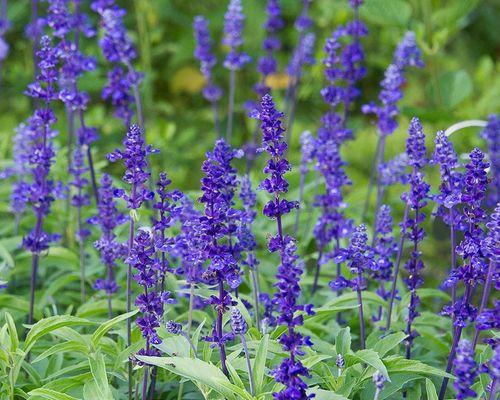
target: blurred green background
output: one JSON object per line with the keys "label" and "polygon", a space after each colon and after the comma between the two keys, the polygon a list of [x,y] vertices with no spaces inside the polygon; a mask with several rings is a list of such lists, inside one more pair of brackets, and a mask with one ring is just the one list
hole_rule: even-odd
{"label": "blurred green background", "polygon": [[[430,154],[434,133],[464,119],[486,119],[487,115],[500,111],[500,78],[497,61],[500,48],[500,2],[493,0],[367,0],[361,8],[361,18],[368,25],[369,35],[363,39],[368,73],[361,85],[362,93],[348,124],[355,130],[355,140],[346,144],[343,153],[349,164],[347,171],[354,183],[345,193],[349,206],[347,214],[359,223],[377,134],[371,117],[360,114],[360,105],[376,99],[384,70],[390,61],[396,44],[407,30],[415,31],[427,67],[421,70],[410,69],[401,106],[400,127],[388,142],[387,158],[403,151],[408,120],[415,115],[421,118],[427,134]],[[145,107],[147,140],[162,151],[151,159],[154,171],[167,170],[176,187],[188,191],[198,191],[204,153],[211,147],[216,136],[208,103],[201,96],[203,81],[194,58],[193,17],[201,13],[209,19],[219,63],[214,76],[227,94],[228,74],[221,64],[226,50],[220,43],[227,0],[130,0],[117,2],[128,10],[126,25],[141,54],[136,65],[146,76],[141,88]],[[31,45],[22,32],[29,19],[29,0],[10,0],[8,14],[13,25],[5,37],[11,46],[10,54],[2,67],[0,106],[0,158],[3,167],[10,163],[14,127],[30,114],[30,102],[22,92],[33,77]],[[295,167],[300,157],[297,138],[304,129],[316,132],[322,114],[326,109],[319,92],[324,84],[322,61],[325,40],[337,26],[353,17],[347,0],[314,0],[310,9],[316,35],[316,66],[306,67],[300,91],[290,156]],[[251,89],[258,78],[254,63],[260,56],[264,31],[262,27],[266,17],[264,0],[242,0],[246,16],[244,49],[253,57],[253,62],[237,75],[236,110],[234,144],[241,145],[250,138],[256,122],[246,116],[244,102],[256,99]],[[120,144],[125,133],[121,122],[111,117],[112,111],[100,98],[100,90],[105,83],[106,65],[94,40],[85,40],[85,52],[98,57],[100,67],[81,81],[82,87],[90,92],[93,102],[88,114],[89,124],[99,127],[101,137],[94,149],[99,169],[109,171],[119,180],[122,166],[107,164],[103,155]],[[301,8],[300,0],[281,0],[286,27],[280,34],[284,47],[278,55],[280,70],[284,70],[299,36],[292,25]],[[447,231],[432,220],[427,227],[432,237],[424,242],[424,253],[431,264],[441,268],[436,276],[444,273],[447,262],[439,253],[446,248]],[[469,128],[452,135],[458,153],[467,153],[475,146],[486,147],[478,135],[479,128]],[[304,212],[299,235],[302,253],[312,255],[316,249],[311,239],[310,214]],[[273,93],[281,109],[286,77],[281,74],[275,81],[277,86]],[[296,168],[289,176],[292,183],[290,197],[297,197],[298,173]],[[388,202],[397,207],[402,187],[396,187],[388,195]],[[265,222],[258,222],[256,230],[261,244],[269,230]],[[309,173],[306,204],[312,204],[314,173]],[[65,117],[60,109],[59,142],[64,145]],[[2,213],[8,213],[8,187],[2,191]],[[65,175],[64,158],[61,154],[55,173],[61,177]],[[252,173],[255,183],[263,178],[259,163]],[[428,171],[435,191],[438,174],[435,168]],[[221,111],[224,124],[226,104],[223,97]]]}

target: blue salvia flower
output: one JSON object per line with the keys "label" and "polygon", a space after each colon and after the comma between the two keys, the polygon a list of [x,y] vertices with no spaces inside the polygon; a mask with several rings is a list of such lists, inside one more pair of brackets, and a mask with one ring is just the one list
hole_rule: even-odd
{"label": "blue salvia flower", "polygon": [[392,64],[391,63],[385,72],[384,78],[381,83],[381,90],[379,96],[380,105],[375,105],[375,103],[371,103],[362,107],[362,111],[367,114],[372,113],[376,115],[378,120],[377,124],[380,136],[386,136],[392,134],[396,129],[398,125],[396,118],[399,112],[397,105],[398,101],[403,97],[402,87],[406,81],[405,75],[407,67],[412,66],[422,68],[423,64],[421,57],[421,53],[416,44],[415,37],[413,32],[407,32],[395,51]]}
{"label": "blue salvia flower", "polygon": [[463,300],[456,303],[454,310],[449,307],[445,307],[444,314],[455,314],[455,326],[465,327],[468,320],[473,321],[477,310],[469,304],[472,294],[472,290],[485,278],[486,264],[483,257],[482,245],[485,235],[480,225],[486,220],[486,214],[482,207],[486,194],[488,180],[486,170],[490,165],[484,161],[485,156],[483,152],[476,148],[470,154],[470,161],[466,165],[466,170],[463,189],[460,200],[463,204],[463,220],[467,227],[464,232],[464,238],[457,247],[456,252],[463,260],[463,264],[449,274],[448,279],[444,282],[445,286],[452,286],[462,281],[466,287],[466,294]]}
{"label": "blue salvia flower", "polygon": [[13,140],[13,148],[12,152],[13,162],[13,166],[2,171],[0,175],[2,179],[13,176],[17,177],[12,186],[10,198],[10,210],[15,216],[15,228],[16,234],[19,226],[20,219],[26,208],[28,202],[29,190],[29,186],[28,181],[30,173],[30,132],[26,123],[21,123],[15,130],[15,134]]}
{"label": "blue salvia flower", "polygon": [[336,291],[344,289],[348,287],[357,292],[358,298],[360,333],[361,348],[365,349],[365,330],[362,297],[361,292],[367,288],[366,276],[369,271],[376,269],[377,265],[374,261],[374,256],[373,251],[367,243],[368,239],[366,232],[366,228],[363,224],[356,227],[352,234],[348,248],[344,249],[338,249],[335,253],[335,262],[339,265],[343,262],[347,262],[350,271],[353,276],[352,279],[348,279],[343,276],[338,274],[335,280],[331,281],[329,285],[332,290]]}
{"label": "blue salvia flower", "polygon": [[148,188],[146,184],[150,177],[147,159],[149,155],[158,152],[150,145],[146,145],[142,132],[139,126],[134,124],[129,129],[123,142],[124,150],[117,149],[113,152],[107,155],[107,159],[112,163],[123,159],[126,169],[122,179],[132,187],[128,195],[124,189],[119,189],[115,190],[115,195],[126,200],[128,209],[135,210],[139,209],[144,201],[153,200],[154,194]]}
{"label": "blue salvia flower", "polygon": [[393,234],[393,219],[391,213],[391,207],[387,205],[382,205],[380,208],[375,231],[375,235],[373,247],[375,261],[376,265],[371,272],[371,276],[377,281],[379,282],[379,287],[377,290],[377,294],[385,300],[388,300],[390,294],[386,289],[385,283],[391,281],[393,270],[393,264],[392,260],[397,251],[397,246]]}
{"label": "blue salvia flower", "polygon": [[380,185],[386,188],[393,185],[397,183],[406,184],[408,181],[408,176],[407,172],[408,164],[408,157],[405,151],[404,153],[399,154],[392,159],[386,162],[380,164],[378,168],[379,177],[379,181]]}
{"label": "blue salvia flower", "polygon": [[488,385],[487,389],[489,392],[489,400],[494,399],[499,390],[498,385],[500,381],[500,346],[496,346],[493,350],[493,356],[488,365],[487,370],[491,378],[491,382]]}
{"label": "blue salvia flower", "polygon": [[230,50],[225,59],[223,66],[230,70],[239,70],[250,61],[250,56],[244,52],[239,52],[239,47],[243,46],[243,32],[245,17],[243,13],[243,9],[241,4],[241,0],[230,0],[227,11],[224,17],[224,36],[222,42],[225,45],[229,46]]}
{"label": "blue salvia flower", "polygon": [[307,30],[310,29],[313,23],[312,19],[309,17],[308,13],[312,0],[302,0],[302,9],[301,13],[294,23],[294,26],[297,31],[302,32]]}
{"label": "blue salvia flower", "polygon": [[168,231],[179,219],[182,209],[178,203],[185,196],[178,190],[168,190],[171,182],[166,173],[160,173],[156,186],[157,201],[153,204],[153,208],[157,211],[157,215],[153,219],[153,229],[154,243],[157,253],[154,264],[157,275],[157,282],[156,289],[162,294],[165,290],[165,280],[167,272],[176,272],[170,266],[169,255],[174,255],[176,248],[176,242],[175,238],[167,236]]}
{"label": "blue salvia flower", "polygon": [[146,346],[137,353],[140,355],[146,355],[151,356],[158,355],[159,351],[151,345],[161,344],[161,340],[157,333],[157,328],[159,328],[163,315],[165,303],[172,303],[169,292],[163,292],[155,290],[155,286],[157,282],[155,267],[155,249],[153,236],[149,229],[145,228],[140,228],[135,236],[133,245],[126,260],[127,264],[131,265],[136,271],[134,278],[139,285],[143,288],[143,293],[137,296],[135,303],[142,315],[137,318],[136,322],[143,336],[146,340]]}
{"label": "blue salvia flower", "polygon": [[440,216],[446,224],[451,225],[456,229],[461,227],[461,220],[459,211],[454,208],[460,201],[460,197],[463,181],[463,174],[456,169],[459,167],[458,159],[452,143],[443,131],[439,131],[436,136],[435,143],[435,149],[431,163],[439,165],[441,178],[440,193],[432,198],[439,204],[435,215]]}
{"label": "blue salvia flower", "polygon": [[127,33],[123,20],[126,14],[126,10],[116,5],[114,0],[94,0],[91,5],[92,10],[99,14],[103,33],[102,37],[99,40],[99,46],[106,60],[111,63],[111,68],[108,73],[108,84],[103,88],[102,97],[110,101],[115,108],[115,116],[123,120],[125,126],[129,127],[133,114],[131,107],[132,103],[136,102],[138,125],[143,128],[141,105],[138,93],[138,88],[143,76],[133,68],[132,62],[137,58],[137,52],[133,43]]}
{"label": "blue salvia flower", "polygon": [[94,225],[99,225],[102,234],[98,240],[94,242],[94,247],[99,251],[101,261],[106,268],[106,273],[105,278],[100,278],[95,281],[94,285],[94,289],[104,291],[108,298],[108,309],[109,317],[112,316],[111,295],[119,289],[115,279],[115,275],[116,261],[125,258],[128,252],[127,246],[117,240],[115,229],[127,221],[126,217],[118,211],[114,195],[114,189],[112,180],[109,175],[104,174],[101,179],[100,183],[99,194],[98,213],[88,221]]}
{"label": "blue salvia flower", "polygon": [[266,31],[266,36],[263,42],[263,49],[265,53],[258,61],[257,69],[261,76],[261,81],[253,88],[260,97],[271,91],[266,83],[266,78],[277,71],[277,62],[273,53],[281,49],[281,42],[277,36],[277,32],[284,27],[284,21],[281,16],[281,8],[279,4],[279,0],[268,0],[266,9],[268,17],[264,27]]}
{"label": "blue salvia flower", "polygon": [[457,356],[454,362],[455,371],[454,372],[456,379],[454,383],[454,387],[456,390],[456,398],[459,400],[477,396],[476,392],[471,389],[478,374],[477,364],[474,359],[474,353],[471,342],[463,338],[459,343],[457,351]]}
{"label": "blue salvia flower", "polygon": [[2,0],[0,4],[0,67],[3,62],[7,56],[9,52],[9,44],[5,41],[4,37],[7,31],[10,27],[10,22],[7,17],[7,0]]}
{"label": "blue salvia flower", "polygon": [[423,284],[423,279],[420,272],[424,267],[421,257],[421,253],[419,249],[419,243],[425,238],[425,232],[421,226],[425,219],[425,214],[422,210],[427,205],[429,194],[430,186],[425,182],[422,170],[427,163],[425,143],[425,135],[421,123],[415,116],[410,123],[406,145],[406,153],[408,157],[408,164],[413,168],[409,178],[410,190],[402,195],[402,199],[406,204],[409,210],[413,211],[413,215],[404,220],[402,224],[403,233],[407,239],[411,241],[413,245],[410,258],[405,266],[409,276],[404,279],[410,291],[410,301],[407,322],[406,332],[408,336],[406,343],[406,354],[407,358],[411,358],[411,349],[413,341],[417,334],[412,327],[414,319],[419,315],[417,308],[420,301],[416,290]]}
{"label": "blue salvia flower", "polygon": [[356,86],[365,75],[366,71],[363,65],[364,55],[359,39],[368,33],[366,27],[360,22],[357,13],[355,19],[344,26],[337,28],[327,40],[324,48],[325,56],[323,61],[325,77],[328,83],[321,91],[324,102],[329,106],[329,110],[322,116],[316,146],[317,169],[322,173],[325,183],[325,194],[318,197],[316,205],[322,208],[322,213],[316,225],[314,232],[319,245],[319,254],[313,286],[313,293],[316,289],[323,256],[327,247],[333,242],[335,248],[339,248],[340,238],[347,236],[352,228],[352,223],[344,217],[343,210],[346,206],[342,191],[344,186],[351,184],[344,170],[345,162],[340,158],[341,144],[352,137],[352,131],[346,127],[346,118],[353,102],[360,94]]}
{"label": "blue salvia flower", "polygon": [[489,259],[489,264],[485,279],[481,301],[476,322],[476,331],[474,336],[473,347],[475,347],[478,341],[480,331],[484,330],[500,328],[500,301],[495,299],[493,309],[486,309],[489,301],[491,289],[497,292],[500,288],[500,203],[498,203],[487,224],[488,233],[482,243],[482,252],[485,257]]}
{"label": "blue salvia flower", "polygon": [[254,300],[256,326],[260,326],[259,309],[259,280],[257,267],[258,267],[259,262],[255,255],[255,251],[257,244],[252,228],[256,215],[255,207],[256,203],[256,195],[252,188],[250,177],[247,175],[241,178],[240,192],[239,196],[242,202],[244,210],[241,215],[242,219],[238,233],[238,239],[241,250],[245,252],[245,258],[241,263],[249,268],[252,281]]}
{"label": "blue salvia flower", "polygon": [[[462,265],[451,271],[444,283],[444,287],[456,287],[459,282],[463,282],[465,289],[462,299],[457,299],[450,305],[444,307],[442,313],[452,316],[454,328],[454,341],[449,353],[446,372],[450,372],[457,352],[457,343],[460,339],[463,330],[469,322],[473,323],[477,316],[477,309],[472,304],[472,298],[475,288],[484,281],[487,271],[487,265],[483,257],[482,246],[485,235],[481,227],[486,218],[486,214],[482,207],[486,194],[488,180],[486,171],[490,164],[484,161],[485,155],[481,150],[475,148],[470,154],[470,160],[466,165],[463,189],[460,200],[463,205],[463,220],[468,226],[463,232],[464,238],[455,250],[462,259]],[[443,398],[447,387],[448,379],[444,377],[440,391],[440,397]]]}
{"label": "blue salvia flower", "polygon": [[238,182],[235,168],[231,164],[233,159],[242,156],[242,152],[234,150],[222,139],[218,139],[212,151],[207,153],[207,158],[204,162],[202,168],[205,175],[201,180],[203,193],[199,200],[205,206],[205,213],[199,218],[199,235],[202,246],[203,258],[210,261],[202,277],[207,283],[215,284],[217,288],[217,294],[213,294],[209,300],[217,312],[217,317],[212,336],[205,338],[219,347],[223,373],[228,374],[226,363],[225,343],[231,339],[231,335],[224,334],[222,320],[224,314],[232,303],[232,298],[226,287],[235,289],[241,284],[241,272],[238,264],[240,256],[238,246],[232,241],[236,239],[238,223],[241,219],[240,212],[234,208],[234,197]]}
{"label": "blue salvia flower", "polygon": [[213,76],[213,69],[217,62],[217,60],[213,53],[212,46],[213,44],[210,35],[207,19],[203,16],[196,16],[194,19],[193,26],[197,45],[195,50],[194,55],[200,62],[200,69],[205,79],[206,83],[203,92],[205,99],[213,104],[218,102],[222,95],[222,89],[214,83]]}
{"label": "blue salvia flower", "polygon": [[267,93],[262,99],[259,110],[254,111],[252,115],[260,121],[260,126],[263,136],[263,149],[271,156],[263,170],[269,176],[260,184],[260,189],[264,190],[274,197],[264,207],[263,213],[268,217],[277,221],[277,234],[270,238],[268,246],[271,252],[279,252],[281,260],[278,270],[276,287],[278,289],[274,296],[273,301],[276,305],[279,315],[277,319],[278,323],[287,327],[287,332],[282,335],[279,340],[283,347],[289,354],[273,372],[276,381],[285,386],[279,393],[273,393],[274,399],[285,399],[296,398],[305,399],[311,397],[306,394],[307,385],[302,379],[310,376],[308,370],[297,357],[304,354],[302,347],[311,345],[309,338],[301,335],[295,328],[303,324],[303,316],[297,316],[296,312],[302,310],[311,313],[311,305],[305,306],[297,304],[300,293],[300,277],[303,272],[303,266],[296,254],[297,249],[294,239],[283,232],[282,217],[297,207],[297,203],[285,199],[281,196],[288,192],[288,183],[284,176],[291,168],[289,163],[284,156],[287,146],[283,139],[284,130],[281,120],[283,114],[277,110],[271,96]]}
{"label": "blue salvia flower", "polygon": [[313,51],[316,38],[314,33],[306,33],[300,40],[297,46],[287,67],[287,72],[293,84],[297,85],[301,77],[302,73],[302,69],[304,65],[313,65],[315,62]]}
{"label": "blue salvia flower", "polygon": [[500,201],[500,117],[496,115],[489,115],[488,122],[481,135],[486,140],[488,147],[488,152],[491,165],[491,170],[492,182],[490,185],[490,191],[487,200],[487,206],[493,206]]}
{"label": "blue salvia flower", "polygon": [[29,144],[29,163],[30,181],[27,189],[28,201],[32,208],[36,221],[34,229],[23,238],[23,246],[32,253],[31,297],[30,302],[29,323],[33,322],[34,293],[40,253],[48,249],[50,242],[54,240],[59,236],[50,234],[44,231],[44,222],[50,211],[51,205],[54,200],[54,183],[50,178],[51,167],[54,162],[55,152],[53,146],[53,139],[56,133],[52,128],[57,119],[51,108],[51,103],[57,99],[58,94],[56,89],[57,71],[57,55],[49,37],[43,36],[40,42],[40,48],[37,52],[37,56],[39,73],[35,81],[29,85],[26,94],[31,97],[38,100],[39,106],[28,120],[27,127],[27,136]]}

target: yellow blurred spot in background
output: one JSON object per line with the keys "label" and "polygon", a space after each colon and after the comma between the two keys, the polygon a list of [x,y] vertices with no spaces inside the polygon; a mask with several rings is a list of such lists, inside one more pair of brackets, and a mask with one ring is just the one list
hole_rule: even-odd
{"label": "yellow blurred spot in background", "polygon": [[289,84],[290,78],[286,73],[276,73],[268,76],[266,80],[266,85],[273,89],[283,89],[287,88],[288,84]]}
{"label": "yellow blurred spot in background", "polygon": [[187,66],[179,69],[175,72],[171,80],[171,88],[174,93],[185,92],[192,93],[196,93],[201,91],[205,84],[205,80],[203,76],[196,68]]}

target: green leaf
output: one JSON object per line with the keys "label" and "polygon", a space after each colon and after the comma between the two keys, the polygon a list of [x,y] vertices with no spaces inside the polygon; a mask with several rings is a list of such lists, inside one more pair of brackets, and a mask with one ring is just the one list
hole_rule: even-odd
{"label": "green leaf", "polygon": [[393,372],[410,372],[415,374],[428,375],[432,375],[442,377],[447,377],[451,379],[455,379],[453,375],[449,374],[442,370],[428,365],[421,362],[417,360],[408,360],[400,356],[391,356],[384,359],[384,362],[386,366],[388,371]]}
{"label": "green leaf", "polygon": [[366,0],[360,10],[364,18],[376,23],[383,25],[394,25],[405,26],[407,23],[411,15],[411,7],[405,1],[399,0]]}
{"label": "green leaf", "polygon": [[335,343],[336,353],[344,356],[348,354],[349,354],[351,347],[351,340],[352,342],[350,331],[350,327],[346,327],[341,329],[340,329],[337,335]]}
{"label": "green leaf", "polygon": [[54,354],[68,352],[80,353],[87,354],[88,352],[88,347],[84,344],[77,342],[70,341],[66,342],[59,343],[53,346],[46,350],[34,359],[32,362],[36,363]]}
{"label": "green leaf", "polygon": [[28,393],[30,397],[31,398],[37,396],[50,400],[78,400],[77,398],[58,392],[54,390],[42,388],[38,388],[33,390]]}
{"label": "green leaf", "polygon": [[3,244],[3,243],[0,242],[0,259],[2,259],[5,263],[5,265],[9,268],[13,268],[15,264],[11,254],[5,247]]}
{"label": "green leaf", "polygon": [[148,364],[157,366],[165,369],[173,373],[183,377],[189,379],[195,383],[200,383],[209,387],[224,396],[229,400],[234,399],[252,399],[252,396],[245,391],[230,382],[220,369],[214,365],[198,359],[178,357],[161,357],[135,356],[140,360]]}
{"label": "green leaf", "polygon": [[25,352],[28,352],[37,340],[41,337],[50,332],[63,327],[70,326],[87,325],[91,325],[94,323],[89,320],[72,316],[66,315],[62,315],[60,316],[54,316],[43,319],[34,324],[31,328],[27,336],[24,344],[24,348]]}
{"label": "green leaf", "polygon": [[92,389],[92,391],[96,391],[100,395],[95,399],[110,400],[114,400],[109,386],[104,358],[101,353],[97,353],[94,357],[89,357],[89,363],[91,372],[93,377],[93,381],[95,385]]}
{"label": "green leaf", "polygon": [[348,355],[347,357],[360,361],[367,364],[371,366],[377,370],[389,381],[390,381],[389,375],[386,367],[382,361],[378,353],[370,349],[365,349],[358,351],[352,355]]}
{"label": "green leaf", "polygon": [[314,400],[348,400],[347,398],[341,395],[335,393],[331,391],[321,389],[317,387],[312,387],[314,388],[310,388],[307,392],[309,394],[315,394]]}
{"label": "green leaf", "polygon": [[123,314],[113,318],[111,320],[107,321],[98,327],[92,336],[91,342],[94,347],[97,347],[102,337],[115,325],[131,317],[136,314],[139,310],[135,310],[128,313]]}
{"label": "green leaf", "polygon": [[11,315],[7,312],[6,311],[5,316],[7,326],[9,333],[10,343],[10,350],[12,353],[16,352],[19,346],[19,340],[15,323]]}
{"label": "green leaf", "polygon": [[306,368],[310,369],[316,365],[317,364],[325,360],[332,358],[333,357],[328,355],[322,354],[316,354],[311,356],[303,358],[302,362]]}
{"label": "green leaf", "polygon": [[379,340],[373,345],[373,350],[378,353],[380,357],[384,357],[387,353],[399,345],[407,336],[404,332],[396,332],[383,337]]}
{"label": "green leaf", "polygon": [[429,379],[427,378],[426,377],[425,382],[427,396],[427,400],[438,400],[438,397],[434,383]]}
{"label": "green leaf", "polygon": [[257,396],[261,392],[264,379],[265,370],[265,366],[267,358],[269,342],[269,334],[265,334],[262,338],[256,353],[256,355],[253,366],[253,371],[255,386],[255,393]]}
{"label": "green leaf", "polygon": [[451,109],[470,96],[473,90],[473,83],[468,73],[464,70],[460,70],[458,71],[448,71],[441,75],[439,82],[439,89],[443,104],[447,109]]}

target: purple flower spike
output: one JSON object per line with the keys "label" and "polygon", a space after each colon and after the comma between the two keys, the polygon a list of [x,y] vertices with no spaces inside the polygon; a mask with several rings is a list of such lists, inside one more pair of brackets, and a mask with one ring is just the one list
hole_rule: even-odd
{"label": "purple flower spike", "polygon": [[392,134],[398,126],[396,119],[399,112],[397,105],[398,101],[403,98],[402,87],[406,81],[405,75],[407,67],[414,66],[419,68],[423,67],[420,51],[416,45],[413,32],[408,32],[401,41],[394,53],[393,62],[389,66],[385,72],[384,78],[381,84],[381,90],[379,96],[380,106],[371,103],[362,107],[362,110],[364,114],[372,113],[376,115],[378,120],[378,128],[381,136],[386,136]]}
{"label": "purple flower spike", "polygon": [[487,206],[493,206],[500,201],[500,117],[496,115],[489,115],[488,122],[482,133],[482,137],[486,140],[488,147],[488,152],[491,165],[491,170],[492,182],[490,186],[490,192],[487,201]]}
{"label": "purple flower spike", "polygon": [[[373,248],[376,265],[370,273],[370,274],[375,280],[379,282],[379,287],[377,290],[377,294],[381,296],[384,300],[388,300],[390,293],[386,289],[386,282],[390,282],[393,275],[393,264],[392,260],[397,251],[397,245],[394,239],[393,232],[393,222],[390,205],[381,205],[377,219],[377,223]],[[380,317],[378,315],[377,321]]]}
{"label": "purple flower spike", "polygon": [[224,37],[222,41],[223,44],[229,46],[230,50],[224,62],[224,67],[230,70],[238,70],[240,69],[251,60],[250,56],[243,52],[238,52],[238,48],[243,45],[243,32],[245,17],[243,13],[243,9],[241,4],[241,0],[230,0],[227,11],[224,18]]}
{"label": "purple flower spike", "polygon": [[458,400],[462,400],[471,397],[475,397],[477,396],[476,392],[471,389],[478,374],[477,365],[474,359],[474,352],[472,348],[472,344],[468,340],[464,339],[458,344],[457,356],[454,363],[456,380],[454,386],[457,392],[456,394]]}
{"label": "purple flower spike", "polygon": [[263,149],[271,156],[263,170],[268,176],[259,187],[275,197],[265,205],[263,213],[267,216],[277,221],[277,234],[269,239],[268,245],[270,252],[279,252],[281,261],[278,270],[277,277],[278,281],[275,285],[278,289],[274,296],[273,301],[277,308],[279,315],[277,319],[278,323],[287,327],[287,332],[282,335],[279,340],[283,347],[289,354],[273,372],[276,381],[285,385],[280,393],[273,393],[274,398],[281,400],[293,398],[306,399],[312,397],[306,394],[307,385],[302,379],[310,376],[309,372],[297,357],[304,354],[302,347],[311,345],[309,337],[304,337],[294,329],[303,324],[303,316],[296,316],[298,311],[304,310],[308,313],[312,313],[311,305],[299,305],[297,301],[300,294],[300,277],[303,272],[303,266],[296,254],[297,248],[293,238],[283,233],[282,222],[282,216],[297,207],[297,203],[279,197],[288,191],[288,183],[284,177],[285,173],[290,170],[290,165],[284,157],[287,145],[283,140],[284,129],[281,124],[282,113],[277,110],[271,96],[267,93],[262,99],[259,111],[254,111],[252,115],[260,121],[263,138]]}
{"label": "purple flower spike", "polygon": [[116,5],[115,0],[94,0],[91,5],[92,10],[99,14],[103,33],[99,41],[99,45],[104,56],[112,67],[108,73],[108,83],[103,90],[102,97],[110,101],[115,108],[115,116],[123,120],[126,127],[130,125],[133,113],[131,109],[131,105],[134,101],[137,109],[137,117],[138,125],[143,128],[142,108],[138,88],[142,78],[142,74],[135,70],[132,64],[137,57],[137,52],[133,43],[127,33],[123,20],[126,14],[126,10]]}
{"label": "purple flower spike", "polygon": [[209,301],[218,313],[215,327],[212,336],[205,338],[219,347],[223,372],[227,374],[225,343],[232,338],[224,333],[222,321],[224,314],[232,304],[232,298],[226,287],[237,289],[241,282],[241,273],[238,263],[241,257],[239,244],[232,242],[237,235],[238,223],[241,219],[241,212],[233,208],[234,204],[234,197],[238,182],[235,168],[231,164],[234,158],[242,157],[242,152],[233,149],[222,139],[218,139],[215,144],[213,151],[207,153],[207,158],[204,162],[202,168],[205,175],[202,179],[202,196],[198,199],[205,206],[205,213],[199,219],[198,234],[201,245],[202,259],[210,261],[202,276],[204,281],[217,287],[218,292],[210,297]]}
{"label": "purple flower spike", "polygon": [[111,304],[111,295],[119,289],[115,279],[116,260],[124,259],[127,255],[128,249],[126,245],[118,241],[114,232],[116,228],[126,222],[127,218],[118,211],[114,196],[114,188],[110,176],[106,174],[101,179],[99,191],[99,196],[98,213],[88,221],[94,225],[99,225],[102,235],[94,244],[95,248],[99,251],[100,255],[101,261],[106,267],[106,277],[96,280],[94,287],[97,290],[102,290],[108,295],[109,303],[109,313],[112,314]]}
{"label": "purple flower spike", "polygon": [[262,85],[258,85],[258,92],[262,97],[269,89],[264,83],[267,76],[276,72],[277,68],[277,62],[274,57],[274,52],[281,48],[281,43],[277,36],[277,32],[284,27],[284,22],[281,16],[281,8],[278,0],[268,0],[266,9],[268,17],[264,26],[267,35],[263,43],[263,48],[266,54],[259,59],[257,68],[262,76]]}
{"label": "purple flower spike", "polygon": [[212,46],[213,44],[210,35],[207,18],[201,16],[196,16],[194,19],[193,26],[197,45],[195,50],[194,55],[200,62],[200,69],[206,81],[206,85],[203,91],[203,94],[206,100],[213,103],[217,102],[222,95],[222,90],[214,84],[212,71],[217,62],[217,60],[212,51]]}
{"label": "purple flower spike", "polygon": [[153,199],[154,195],[148,188],[146,184],[150,176],[147,159],[148,156],[157,152],[151,145],[146,145],[142,132],[138,125],[133,124],[130,128],[123,143],[124,150],[116,149],[114,152],[107,155],[107,159],[111,162],[115,162],[123,159],[126,169],[122,180],[132,186],[131,194],[126,194],[124,190],[115,190],[115,195],[127,201],[127,208],[134,210],[140,208],[144,201],[148,201]]}

